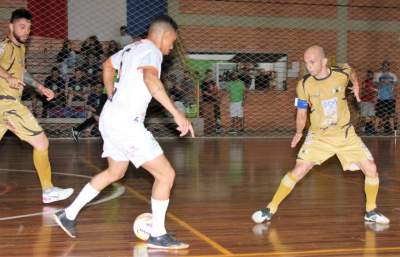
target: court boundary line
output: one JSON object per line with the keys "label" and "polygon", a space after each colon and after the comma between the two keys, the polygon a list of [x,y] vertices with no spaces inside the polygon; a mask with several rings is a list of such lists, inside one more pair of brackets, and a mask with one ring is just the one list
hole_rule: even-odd
{"label": "court boundary line", "polygon": [[[235,254],[231,252],[201,232],[172,213],[171,212],[167,212],[167,217],[171,219],[187,230],[208,244],[213,248],[222,253],[224,255],[217,255],[220,256],[231,256]],[[138,199],[147,203],[148,204],[150,204],[150,202],[147,197],[146,197],[142,194],[130,186],[125,184],[124,187],[125,185],[126,190],[132,194]],[[97,171],[101,171],[101,169],[97,166],[89,161],[85,160],[83,160],[84,163],[89,166],[97,170]]]}

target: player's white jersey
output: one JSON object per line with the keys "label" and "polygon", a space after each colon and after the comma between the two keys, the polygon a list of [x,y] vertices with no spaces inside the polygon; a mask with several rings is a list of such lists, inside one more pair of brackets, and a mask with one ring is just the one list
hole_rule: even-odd
{"label": "player's white jersey", "polygon": [[111,99],[107,101],[102,114],[106,112],[109,113],[118,120],[122,120],[139,122],[143,122],[145,117],[148,105],[152,97],[147,87],[144,82],[143,75],[143,67],[150,67],[157,69],[159,78],[160,77],[161,67],[163,56],[160,50],[149,40],[141,40],[128,45],[120,51],[110,57],[113,66],[118,72],[118,77],[114,85],[114,93]]}

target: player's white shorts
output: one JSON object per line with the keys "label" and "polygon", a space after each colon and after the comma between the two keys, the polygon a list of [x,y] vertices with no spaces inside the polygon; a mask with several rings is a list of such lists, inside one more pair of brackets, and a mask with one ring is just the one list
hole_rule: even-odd
{"label": "player's white shorts", "polygon": [[160,146],[151,133],[145,128],[143,123],[139,122],[132,122],[128,125],[119,124],[122,130],[116,130],[114,125],[116,125],[109,121],[106,123],[101,121],[99,127],[104,143],[102,157],[109,157],[116,161],[130,161],[138,168],[143,164],[154,159],[164,153],[163,152]]}
{"label": "player's white shorts", "polygon": [[237,117],[242,118],[243,116],[243,107],[242,102],[230,102],[230,117]]}

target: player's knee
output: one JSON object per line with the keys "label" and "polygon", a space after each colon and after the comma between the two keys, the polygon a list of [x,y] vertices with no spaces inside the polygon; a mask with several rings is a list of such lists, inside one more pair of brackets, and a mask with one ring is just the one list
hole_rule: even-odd
{"label": "player's knee", "polygon": [[297,163],[295,167],[291,172],[292,175],[296,180],[297,181],[301,180],[308,172],[311,168],[309,165],[302,163]]}
{"label": "player's knee", "polygon": [[49,141],[47,137],[43,132],[42,134],[38,135],[36,139],[31,143],[33,147],[37,150],[43,151],[48,149],[49,145]]}
{"label": "player's knee", "polygon": [[366,165],[365,164],[364,171],[365,175],[368,177],[378,177],[379,173],[378,175],[377,168],[375,162],[371,161]]}
{"label": "player's knee", "polygon": [[171,188],[174,182],[175,176],[175,171],[171,168],[170,168],[159,174],[156,178],[157,179],[162,183],[165,184],[169,184],[167,185]]}
{"label": "player's knee", "polygon": [[110,180],[110,181],[114,182],[119,180],[123,178],[125,173],[123,170],[115,169],[110,169],[110,167],[107,171],[108,176]]}

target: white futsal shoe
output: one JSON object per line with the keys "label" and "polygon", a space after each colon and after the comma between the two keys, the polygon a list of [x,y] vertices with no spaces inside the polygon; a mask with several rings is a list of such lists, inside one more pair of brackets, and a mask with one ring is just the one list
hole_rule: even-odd
{"label": "white futsal shoe", "polygon": [[253,213],[251,217],[254,222],[259,224],[264,222],[265,221],[270,221],[273,215],[270,211],[270,209],[268,208],[263,208]]}
{"label": "white futsal shoe", "polygon": [[42,198],[43,203],[50,203],[63,200],[66,199],[72,195],[74,191],[72,188],[67,188],[65,189],[57,187],[52,187],[43,191]]}
{"label": "white futsal shoe", "polygon": [[381,224],[389,224],[390,222],[390,220],[381,213],[375,208],[376,209],[374,209],[370,211],[365,213],[364,220],[367,221],[373,222]]}

